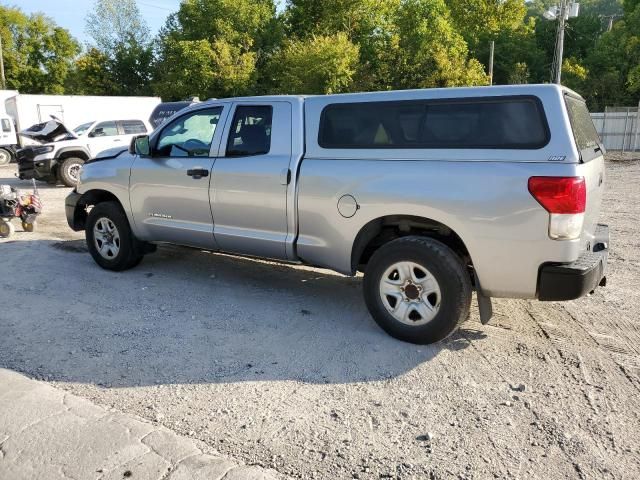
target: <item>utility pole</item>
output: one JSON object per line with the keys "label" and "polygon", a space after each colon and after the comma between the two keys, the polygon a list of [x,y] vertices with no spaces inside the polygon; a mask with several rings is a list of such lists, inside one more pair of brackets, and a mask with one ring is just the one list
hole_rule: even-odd
{"label": "utility pole", "polygon": [[561,0],[560,4],[557,35],[556,48],[556,62],[554,83],[561,84],[562,69],[563,57],[564,43],[565,25],[567,13],[567,0]]}
{"label": "utility pole", "polygon": [[494,57],[495,41],[491,41],[490,44],[490,50],[489,69],[489,73],[490,85],[493,85],[494,65]]}
{"label": "utility pole", "polygon": [[3,56],[2,37],[0,33],[0,80],[1,86],[3,90],[6,89],[6,85],[4,67]]}

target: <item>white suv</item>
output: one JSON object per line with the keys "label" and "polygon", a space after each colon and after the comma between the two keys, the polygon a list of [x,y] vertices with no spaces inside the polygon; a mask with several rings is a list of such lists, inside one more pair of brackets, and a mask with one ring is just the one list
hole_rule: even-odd
{"label": "white suv", "polygon": [[41,180],[53,184],[62,183],[67,186],[75,186],[78,181],[81,167],[88,160],[103,151],[115,148],[127,149],[131,140],[134,136],[150,132],[152,128],[146,121],[134,119],[126,120],[105,120],[83,123],[71,131],[59,120],[53,117],[50,121],[35,125],[26,130],[21,131],[19,135],[38,141],[40,145],[28,146],[17,151],[16,155],[19,166],[19,178]]}

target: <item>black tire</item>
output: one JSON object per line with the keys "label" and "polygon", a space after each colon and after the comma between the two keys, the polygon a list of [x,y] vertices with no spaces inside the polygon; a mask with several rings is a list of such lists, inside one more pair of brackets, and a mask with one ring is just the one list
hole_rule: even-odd
{"label": "black tire", "polygon": [[[68,187],[74,187],[77,185],[79,178],[79,169],[85,162],[82,158],[76,157],[70,157],[63,160],[59,165],[57,171],[57,176],[61,183]],[[77,175],[73,173],[77,171]]]}
{"label": "black tire", "polygon": [[7,238],[11,237],[14,233],[15,232],[15,228],[11,222],[12,221],[7,221],[0,219],[0,238]]}
{"label": "black tire", "polygon": [[13,161],[13,156],[12,152],[6,149],[2,148],[0,148],[0,166],[4,166],[9,164]]}
{"label": "black tire", "polygon": [[[365,302],[376,323],[391,336],[403,341],[416,344],[430,344],[444,339],[456,330],[460,324],[468,318],[472,293],[472,289],[469,275],[460,258],[449,247],[438,241],[427,237],[409,236],[389,242],[377,250],[370,259],[366,267],[363,285]],[[399,262],[412,262],[426,269],[436,279],[440,291],[439,308],[432,320],[420,325],[410,325],[403,323],[392,315],[384,304],[380,290],[380,283],[385,272]]]}
{"label": "black tire", "polygon": [[35,232],[37,228],[37,223],[36,221],[30,222],[22,221],[22,227],[25,232],[29,232],[30,233]]}
{"label": "black tire", "polygon": [[[115,271],[123,271],[134,267],[140,263],[144,256],[144,244],[135,238],[131,229],[126,215],[118,203],[113,201],[100,203],[92,208],[87,218],[85,229],[85,236],[88,249],[95,262],[104,269]],[[114,224],[119,236],[118,249],[118,254],[108,259],[99,252],[95,239],[94,232],[94,228],[97,222],[102,219],[107,219]]]}

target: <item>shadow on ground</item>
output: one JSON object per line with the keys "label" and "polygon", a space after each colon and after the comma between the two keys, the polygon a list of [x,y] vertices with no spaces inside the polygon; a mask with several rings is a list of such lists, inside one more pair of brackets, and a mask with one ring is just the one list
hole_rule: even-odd
{"label": "shadow on ground", "polygon": [[93,263],[82,241],[22,241],[4,245],[1,250],[6,274],[1,277],[0,366],[49,380],[91,383],[109,388],[143,385],[292,380],[314,383],[366,382],[393,378],[435,358],[442,349],[462,350],[485,335],[469,328],[434,346],[414,346],[388,337],[371,319],[361,297],[361,281],[321,271],[232,257],[173,246],[163,246],[134,270],[118,273],[103,271]]}

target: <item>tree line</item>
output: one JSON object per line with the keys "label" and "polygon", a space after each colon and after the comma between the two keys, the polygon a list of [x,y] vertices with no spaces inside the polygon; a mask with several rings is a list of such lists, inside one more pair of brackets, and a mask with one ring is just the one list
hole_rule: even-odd
{"label": "tree line", "polygon": [[[551,0],[289,0],[279,9],[277,0],[183,0],[177,11],[169,15],[161,31],[153,38],[134,0],[97,0],[85,24],[92,41],[84,47],[64,29],[42,14],[27,15],[16,7],[0,6],[0,34],[2,38],[7,88],[32,93],[103,95],[159,95],[165,100],[279,93],[334,93],[358,91],[478,85],[488,85],[489,42],[495,43],[494,84],[549,83],[554,54],[557,23],[543,18],[542,13],[557,2]],[[594,111],[609,105],[635,105],[640,97],[640,0],[582,0],[580,16],[568,20],[562,83],[583,94]]]}

